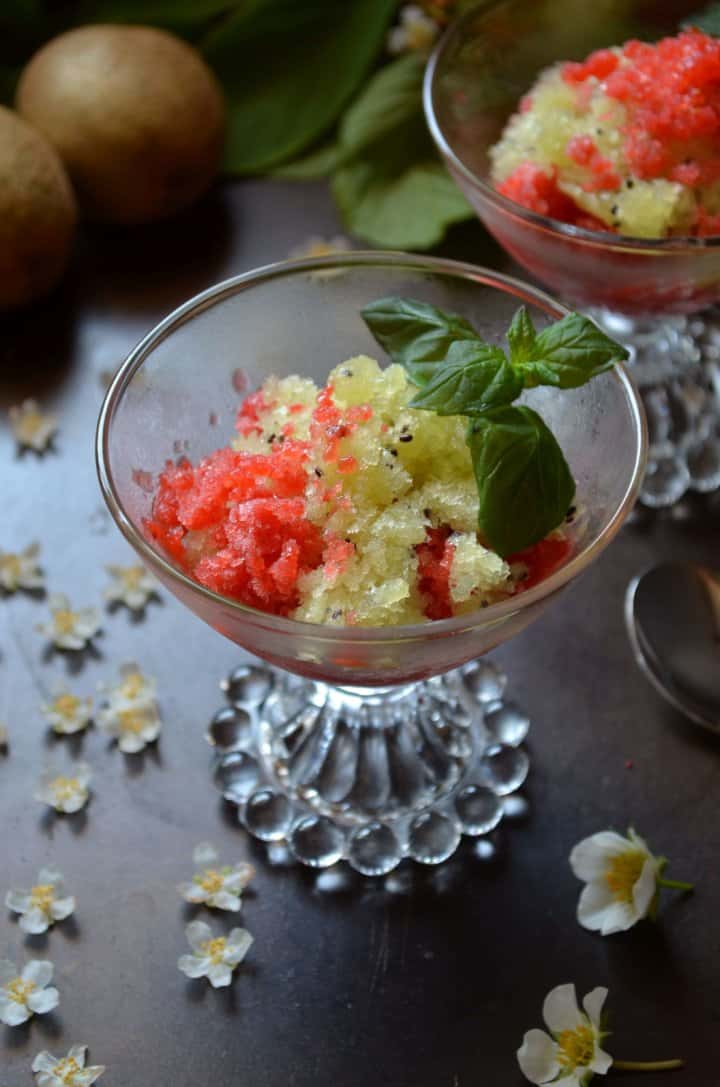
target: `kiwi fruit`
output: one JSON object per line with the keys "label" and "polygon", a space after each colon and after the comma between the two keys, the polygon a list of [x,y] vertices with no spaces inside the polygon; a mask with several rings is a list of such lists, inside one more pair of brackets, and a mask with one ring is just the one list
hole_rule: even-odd
{"label": "kiwi fruit", "polygon": [[43,136],[11,110],[0,106],[0,309],[5,310],[23,305],[47,293],[59,280],[69,259],[75,232],[77,209],[71,185],[58,154]]}
{"label": "kiwi fruit", "polygon": [[223,150],[224,100],[217,79],[196,50],[170,33],[150,27],[123,25],[87,25],[66,32],[47,43],[28,61],[18,84],[16,106],[21,115],[43,133],[59,153],[74,186],[81,210],[88,218],[111,223],[137,224],[170,216],[194,202],[208,188],[219,168]]}

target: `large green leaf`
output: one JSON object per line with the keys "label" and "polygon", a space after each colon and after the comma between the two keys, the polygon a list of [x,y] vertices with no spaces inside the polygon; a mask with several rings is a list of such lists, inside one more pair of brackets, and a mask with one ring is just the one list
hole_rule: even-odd
{"label": "large green leaf", "polygon": [[288,163],[281,164],[270,171],[272,176],[282,180],[301,181],[322,179],[330,175],[340,162],[341,156],[339,145],[335,143],[327,143],[309,152],[304,156]]}
{"label": "large green leaf", "polygon": [[382,69],[371,79],[362,94],[347,113],[340,128],[339,140],[342,163],[333,178],[332,188],[346,228],[359,237],[375,245],[406,249],[427,249],[440,241],[448,225],[472,216],[471,209],[438,160],[424,121],[421,96],[423,65],[418,57],[402,57]]}
{"label": "large green leaf", "polygon": [[225,164],[229,173],[258,173],[304,151],[330,127],[366,75],[381,46],[395,6],[394,0],[245,0],[221,26],[210,33],[204,44],[205,55],[220,77],[228,102],[228,133]]}
{"label": "large green leaf", "polygon": [[361,157],[342,166],[334,175],[332,188],[346,228],[354,234],[374,245],[403,249],[426,249],[438,244],[450,224],[472,217],[473,212],[440,163],[433,158],[431,147],[421,148],[409,125],[407,131],[400,130],[383,145],[375,145],[363,152]]}
{"label": "large green leaf", "polygon": [[163,28],[192,39],[202,32],[206,31],[211,22],[237,8],[244,0],[81,0],[75,7],[74,23],[117,23],[151,25]]}

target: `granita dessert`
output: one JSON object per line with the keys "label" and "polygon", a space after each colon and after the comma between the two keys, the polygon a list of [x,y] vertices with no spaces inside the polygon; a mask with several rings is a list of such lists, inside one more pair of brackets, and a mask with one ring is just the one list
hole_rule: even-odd
{"label": "granita dessert", "polygon": [[524,305],[517,310],[506,333],[507,348],[486,341],[465,317],[414,299],[390,296],[369,303],[360,311],[365,324],[392,362],[385,368],[363,354],[334,367],[322,389],[303,376],[271,377],[239,404],[234,440],[194,465],[185,458],[167,463],[159,478],[145,532],[189,575],[212,591],[260,610],[316,624],[382,626],[443,619],[485,607],[536,584],[565,562],[573,549],[566,524],[573,519],[575,482],[557,440],[540,415],[520,399],[524,390],[545,384],[559,391],[578,387],[611,368],[628,353],[585,316],[573,312],[537,331]]}
{"label": "granita dessert", "polygon": [[478,535],[478,491],[465,435],[468,420],[459,415],[445,416],[408,406],[416,390],[399,364],[382,369],[372,358],[360,356],[336,366],[321,389],[304,377],[271,378],[242,401],[237,416],[237,435],[230,444],[194,464],[168,462],[160,477],[146,531],[192,577],[211,590],[261,610],[310,622],[334,625],[398,625],[445,618],[487,606],[539,581],[565,561],[572,545],[560,529],[519,554],[501,558]]}
{"label": "granita dessert", "polygon": [[499,141],[491,150],[491,177],[497,191],[515,202],[542,215],[583,228],[644,238],[701,237],[720,233],[720,41],[694,28],[652,44],[632,40],[621,46],[592,52],[583,62],[563,62],[544,70],[507,124]]}

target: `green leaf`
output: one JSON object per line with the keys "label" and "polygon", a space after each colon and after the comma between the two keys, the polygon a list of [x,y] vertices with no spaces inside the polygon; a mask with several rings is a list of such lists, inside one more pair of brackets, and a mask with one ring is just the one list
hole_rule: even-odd
{"label": "green leaf", "polygon": [[342,168],[334,177],[332,188],[347,230],[372,245],[407,250],[424,250],[432,248],[441,241],[448,226],[473,217],[473,212],[440,163],[428,161],[412,165],[405,164],[399,169],[381,158],[369,159]]}
{"label": "green leaf", "polygon": [[258,173],[301,153],[330,127],[366,75],[380,49],[395,6],[394,0],[303,0],[240,0],[238,10],[205,39],[204,53],[221,80],[228,102],[228,130],[225,166],[232,173]]}
{"label": "green leaf", "polygon": [[423,63],[417,56],[401,57],[383,68],[370,80],[343,120],[339,134],[342,162],[333,179],[332,188],[346,227],[352,233],[374,245],[407,249],[428,249],[441,240],[448,225],[472,217],[472,210],[437,158],[424,119],[422,108]]}
{"label": "green leaf", "polygon": [[518,366],[530,359],[536,342],[537,336],[533,323],[525,306],[521,306],[515,313],[507,335],[510,352],[510,361],[514,366]]}
{"label": "green leaf", "polygon": [[380,69],[367,84],[360,96],[346,111],[339,128],[339,139],[346,155],[353,155],[369,146],[378,139],[411,120],[417,115],[422,86],[425,59],[416,54],[410,53],[391,62]]}
{"label": "green leaf", "polygon": [[491,409],[472,421],[468,435],[479,498],[479,529],[492,548],[505,558],[541,540],[562,522],[574,497],[575,484],[564,456],[554,436],[538,414],[526,406],[504,406]]}
{"label": "green leaf", "polygon": [[242,0],[80,0],[79,4],[75,5],[74,23],[118,23],[156,26],[176,33],[181,36],[196,39],[199,34],[206,31],[211,22],[238,7]]}
{"label": "green leaf", "polygon": [[452,342],[443,363],[437,364],[433,376],[410,403],[411,407],[435,411],[438,415],[476,415],[494,406],[511,403],[522,391],[522,381],[500,348],[478,341]]}
{"label": "green leaf", "polygon": [[714,2],[702,9],[696,14],[684,19],[682,25],[685,27],[696,27],[709,35],[716,36],[720,36],[720,3]]}
{"label": "green leaf", "polygon": [[414,385],[425,386],[432,377],[438,364],[444,361],[452,344],[459,340],[480,342],[476,332],[466,319],[454,313],[447,313],[426,302],[394,296],[389,296],[372,302],[362,309],[361,314],[372,334],[394,362],[404,366]]}
{"label": "green leaf", "polygon": [[592,378],[609,369],[619,360],[628,358],[627,350],[604,333],[589,319],[577,313],[573,313],[549,326],[538,335],[530,358],[520,364],[518,368],[524,379],[525,387],[530,388],[539,385],[548,385],[566,389],[580,386]]}
{"label": "green leaf", "polygon": [[302,157],[276,167],[270,171],[271,176],[281,180],[301,181],[322,179],[332,173],[341,160],[341,151],[336,142],[324,145]]}

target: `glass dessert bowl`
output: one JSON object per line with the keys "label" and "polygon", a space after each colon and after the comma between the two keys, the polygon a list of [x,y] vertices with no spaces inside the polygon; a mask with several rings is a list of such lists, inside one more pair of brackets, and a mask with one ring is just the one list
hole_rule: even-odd
{"label": "glass dessert bowl", "polygon": [[484,224],[509,254],[568,304],[584,309],[631,350],[631,367],[643,393],[650,429],[650,460],[640,499],[650,506],[672,505],[689,489],[703,493],[720,487],[720,429],[717,422],[720,403],[720,323],[712,307],[720,300],[720,236],[643,239],[587,229],[552,219],[519,205],[497,191],[490,180],[490,150],[542,70],[560,61],[582,59],[593,50],[621,44],[634,37],[652,41],[676,32],[683,19],[697,13],[697,4],[680,2],[658,5],[632,0],[620,8],[585,4],[578,0],[545,0],[529,6],[520,0],[493,0],[465,13],[448,30],[429,61],[424,92],[426,119],[447,167]]}
{"label": "glass dessert bowl", "polygon": [[577,484],[577,517],[569,527],[573,548],[569,561],[537,585],[484,609],[452,618],[396,627],[325,626],[261,612],[215,593],[190,578],[145,534],[155,483],[167,460],[207,456],[230,438],[241,393],[256,390],[267,377],[299,373],[321,383],[340,360],[362,353],[386,362],[361,317],[362,306],[387,295],[409,296],[463,315],[490,341],[500,341],[517,306],[525,304],[539,330],[566,312],[546,295],[509,277],[454,262],[399,254],[357,253],[269,266],[222,283],[186,303],[157,326],[130,354],[108,390],[98,423],[97,456],[102,493],[119,528],[157,578],[208,625],[272,666],[241,665],[224,684],[229,704],[214,717],[208,736],[216,747],[215,776],[224,794],[239,805],[241,822],[261,841],[286,841],[297,860],[321,868],[345,856],[357,871],[374,875],[387,872],[406,855],[432,865],[455,850],[462,834],[483,835],[502,818],[502,797],[520,787],[529,764],[522,745],[528,721],[502,700],[502,683],[494,667],[476,659],[526,627],[609,543],[632,507],[642,474],[645,449],[644,421],[638,395],[621,366],[572,391],[535,388],[521,398],[541,410],[564,450]]}

